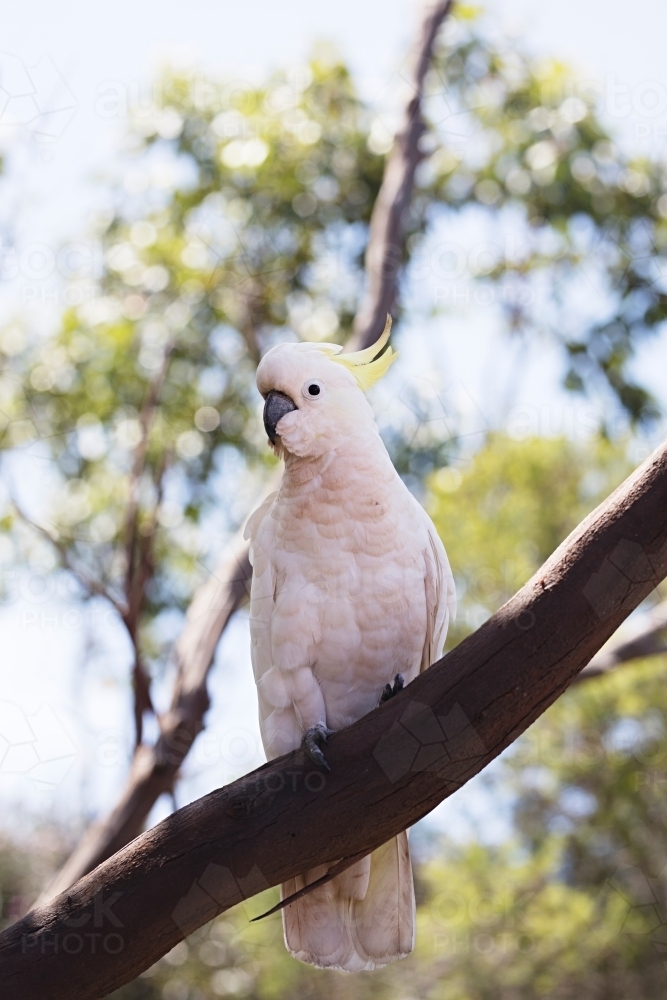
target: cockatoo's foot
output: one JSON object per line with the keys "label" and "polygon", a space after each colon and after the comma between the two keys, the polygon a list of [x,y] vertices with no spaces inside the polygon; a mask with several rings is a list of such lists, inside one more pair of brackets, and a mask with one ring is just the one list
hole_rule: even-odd
{"label": "cockatoo's foot", "polygon": [[319,743],[322,742],[326,743],[328,736],[332,735],[334,731],[329,729],[324,724],[317,724],[306,731],[301,742],[302,747],[315,763],[320,765],[329,771],[330,769]]}
{"label": "cockatoo's foot", "polygon": [[380,698],[380,704],[384,703],[400,692],[404,687],[404,678],[400,673],[395,676],[393,687],[390,683],[386,684],[382,691]]}

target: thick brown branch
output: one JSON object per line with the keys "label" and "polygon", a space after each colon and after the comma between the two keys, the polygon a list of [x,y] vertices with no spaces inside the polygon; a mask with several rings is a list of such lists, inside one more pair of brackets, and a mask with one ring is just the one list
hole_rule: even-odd
{"label": "thick brown branch", "polygon": [[180,810],[140,837],[45,907],[34,910],[0,936],[0,981],[7,996],[30,1000],[95,1000],[132,979],[195,929],[238,902],[309,869],[373,849],[418,820],[487,765],[553,703],[625,619],[667,574],[667,446],[662,447],[572,533],[535,576],[477,631],[395,697],[329,741],[327,753],[331,771],[323,774],[297,750]]}
{"label": "thick brown branch", "polygon": [[425,77],[432,58],[434,45],[439,29],[452,8],[452,0],[432,4],[427,10],[416,47],[411,82],[412,96],[405,107],[403,121],[396,135],[393,147],[386,164],[383,179],[371,216],[369,239],[365,259],[367,282],[366,294],[355,320],[351,348],[355,350],[367,347],[375,342],[383,330],[387,314],[391,314],[397,295],[399,275],[403,264],[406,215],[411,201],[416,169],[423,156],[419,145],[426,129],[422,114],[422,105]]}

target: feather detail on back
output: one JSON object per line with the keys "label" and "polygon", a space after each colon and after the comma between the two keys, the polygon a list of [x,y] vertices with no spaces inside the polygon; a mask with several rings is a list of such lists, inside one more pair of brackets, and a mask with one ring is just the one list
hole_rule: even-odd
{"label": "feather detail on back", "polygon": [[262,675],[271,667],[270,623],[274,605],[275,592],[274,575],[270,557],[273,545],[273,533],[275,525],[269,515],[278,492],[271,493],[248,519],[244,532],[244,538],[251,540],[249,555],[253,571],[251,591],[250,616],[251,655],[255,680],[258,686],[260,728],[268,713],[259,685]]}
{"label": "feather detail on back", "polygon": [[450,621],[454,619],[456,614],[456,596],[454,579],[444,547],[430,519],[420,506],[420,511],[428,529],[429,548],[424,554],[425,562],[425,585],[427,616],[427,628],[420,673],[428,668],[441,656]]}

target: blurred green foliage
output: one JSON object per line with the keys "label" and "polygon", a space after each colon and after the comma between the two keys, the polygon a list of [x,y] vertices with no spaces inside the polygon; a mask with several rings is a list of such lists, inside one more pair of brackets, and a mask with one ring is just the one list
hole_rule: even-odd
{"label": "blurred green foliage", "polygon": [[[563,345],[568,361],[565,383],[573,391],[607,385],[634,422],[648,421],[658,412],[647,390],[631,380],[628,365],[641,339],[659,330],[667,317],[667,285],[664,278],[667,243],[666,171],[664,165],[647,158],[626,159],[603,121],[612,119],[614,108],[605,106],[603,88],[577,78],[563,62],[531,59],[515,41],[490,41],[474,29],[476,13],[471,10],[472,28],[452,22],[439,64],[433,70],[434,101],[431,113],[442,143],[425,168],[425,178],[436,199],[461,211],[475,204],[495,212],[497,245],[469,258],[472,270],[501,288],[511,329],[546,332]],[[579,314],[574,289],[597,305],[586,319]]]}
{"label": "blurred green foliage", "polygon": [[[203,573],[207,513],[220,537],[243,518],[254,494],[246,472],[268,461],[253,375],[260,351],[295,312],[311,336],[335,336],[340,322],[347,323],[354,300],[361,240],[382,172],[382,158],[367,150],[364,113],[343,66],[313,62],[291,86],[283,76],[261,89],[206,88],[177,77],[166,77],[159,88],[164,105],[151,120],[137,120],[137,166],[100,236],[105,260],[95,296],[67,312],[57,337],[12,356],[5,385],[10,396],[4,447],[18,449],[33,443],[53,460],[59,473],[59,487],[42,516],[66,561],[84,581],[94,581],[122,609],[132,637],[148,658],[160,654],[152,624],[160,613],[183,607]],[[348,275],[342,258],[351,255]]]}
{"label": "blurred green foliage", "polygon": [[450,647],[479,625],[509,599],[533,574],[577,524],[627,476],[633,467],[622,446],[602,439],[583,445],[564,438],[530,438],[518,441],[502,434],[493,434],[462,468],[453,464],[430,476],[427,506],[441,537],[446,541],[448,555],[455,574],[459,609],[448,640]]}

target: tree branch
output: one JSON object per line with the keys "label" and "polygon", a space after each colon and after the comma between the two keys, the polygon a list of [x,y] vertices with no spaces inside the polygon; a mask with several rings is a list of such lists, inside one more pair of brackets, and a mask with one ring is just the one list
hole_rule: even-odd
{"label": "tree branch", "polygon": [[445,0],[433,4],[427,8],[414,54],[414,64],[410,85],[413,93],[404,110],[403,121],[396,135],[393,147],[386,164],[383,179],[371,216],[369,238],[365,259],[367,289],[360,309],[355,319],[350,349],[354,350],[363,349],[375,343],[384,328],[386,316],[392,312],[398,292],[398,279],[404,256],[405,222],[412,195],[416,168],[423,158],[419,143],[427,129],[421,112],[425,77],[432,58],[434,45],[439,29],[452,8],[453,0]]}
{"label": "tree branch", "polygon": [[[150,435],[156,408],[166,379],[174,346],[172,341],[166,346],[160,369],[149,384],[139,414],[140,438],[135,449],[129,483],[129,500],[126,514],[124,535],[126,562],[125,585],[126,609],[123,620],[134,650],[132,681],[134,699],[135,749],[141,745],[143,737],[143,718],[145,710],[154,712],[150,689],[150,678],[146,670],[141,652],[139,634],[139,624],[146,586],[153,574],[152,545],[152,532],[140,537],[139,526],[139,490],[146,467]],[[154,529],[162,493],[162,483],[166,465],[166,456],[158,465],[154,474],[154,483],[157,493],[153,521]]]}
{"label": "tree branch", "polygon": [[179,769],[194,740],[203,727],[203,717],[209,706],[206,681],[220,635],[232,615],[247,599],[252,571],[247,558],[247,544],[239,531],[226,549],[214,573],[198,589],[188,611],[185,625],[176,645],[177,679],[169,711],[160,717],[161,734],[155,746],[137,746],[125,787],[112,813],[101,822],[91,824],[76,848],[36,902],[41,905],[111,856],[139,834],[148,814],[160,795],[171,791]]}
{"label": "tree branch", "polygon": [[667,601],[663,601],[651,609],[647,614],[648,623],[630,639],[616,639],[608,644],[575,679],[574,684],[605,675],[621,665],[638,659],[667,653]]}
{"label": "tree branch", "polygon": [[[160,721],[152,700],[150,685],[151,679],[143,661],[139,631],[139,616],[142,604],[144,590],[154,573],[153,538],[157,525],[159,512],[163,497],[164,476],[170,457],[169,453],[165,452],[155,472],[154,481],[157,495],[154,503],[149,530],[140,534],[136,549],[138,553],[138,563],[133,577],[128,586],[128,606],[136,608],[136,613],[129,613],[124,621],[134,649],[134,662],[132,672],[132,683],[134,696],[135,752],[143,741],[143,720],[145,712],[151,712]],[[129,594],[139,594],[136,598]]]}
{"label": "tree branch", "polygon": [[[166,347],[160,368],[149,384],[139,414],[140,438],[135,448],[129,485],[129,499],[125,521],[126,576],[125,586],[129,620],[136,620],[139,614],[143,589],[136,586],[134,581],[135,561],[138,534],[139,488],[146,464],[151,427],[161,391],[165,382],[174,345],[170,343]],[[162,464],[158,472],[158,482],[154,485],[158,488],[164,469]]]}
{"label": "tree branch", "polygon": [[[108,818],[91,826],[61,870],[39,898],[38,903],[43,903],[103,862],[139,833],[151,809],[160,795],[171,790],[179,768],[197,734],[203,727],[203,717],[208,707],[207,678],[217,644],[232,614],[246,599],[251,573],[247,543],[237,536],[210,580],[194,594],[185,629],[177,644],[177,681],[170,711],[160,719],[162,734],[156,748],[138,747],[121,798]],[[397,137],[372,215],[366,261],[369,291],[362,310],[370,308],[374,317],[381,316],[378,329],[364,321],[364,332],[355,334],[349,346],[354,350],[374,341],[381,331],[397,290],[398,266],[373,271],[375,260],[389,261],[397,243],[402,246],[404,228],[403,221],[414,183],[414,173],[419,157],[418,142],[424,128],[421,116],[421,100],[424,80],[438,30],[452,6],[452,0],[427,8],[417,47],[413,83],[414,93],[405,109],[404,124]],[[392,198],[400,199],[396,209],[392,209]]]}
{"label": "tree branch", "polygon": [[251,774],[183,808],[133,842],[47,906],[32,911],[0,935],[0,981],[7,996],[30,1000],[96,1000],[131,980],[198,927],[240,901],[307,870],[374,849],[421,818],[481,770],[524,731],[560,696],[616,629],[667,574],[667,444],[656,452],[570,535],[532,579],[484,625],[392,699],[328,741],[329,774],[314,768],[301,749],[270,762]]}
{"label": "tree branch", "polygon": [[72,574],[90,597],[97,596],[105,598],[122,619],[126,613],[126,606],[121,599],[112,593],[105,585],[103,581],[89,574],[85,568],[77,563],[72,557],[71,550],[48,528],[33,520],[22,508],[16,498],[12,495],[11,502],[22,521],[48,541],[58,554],[61,566]]}

